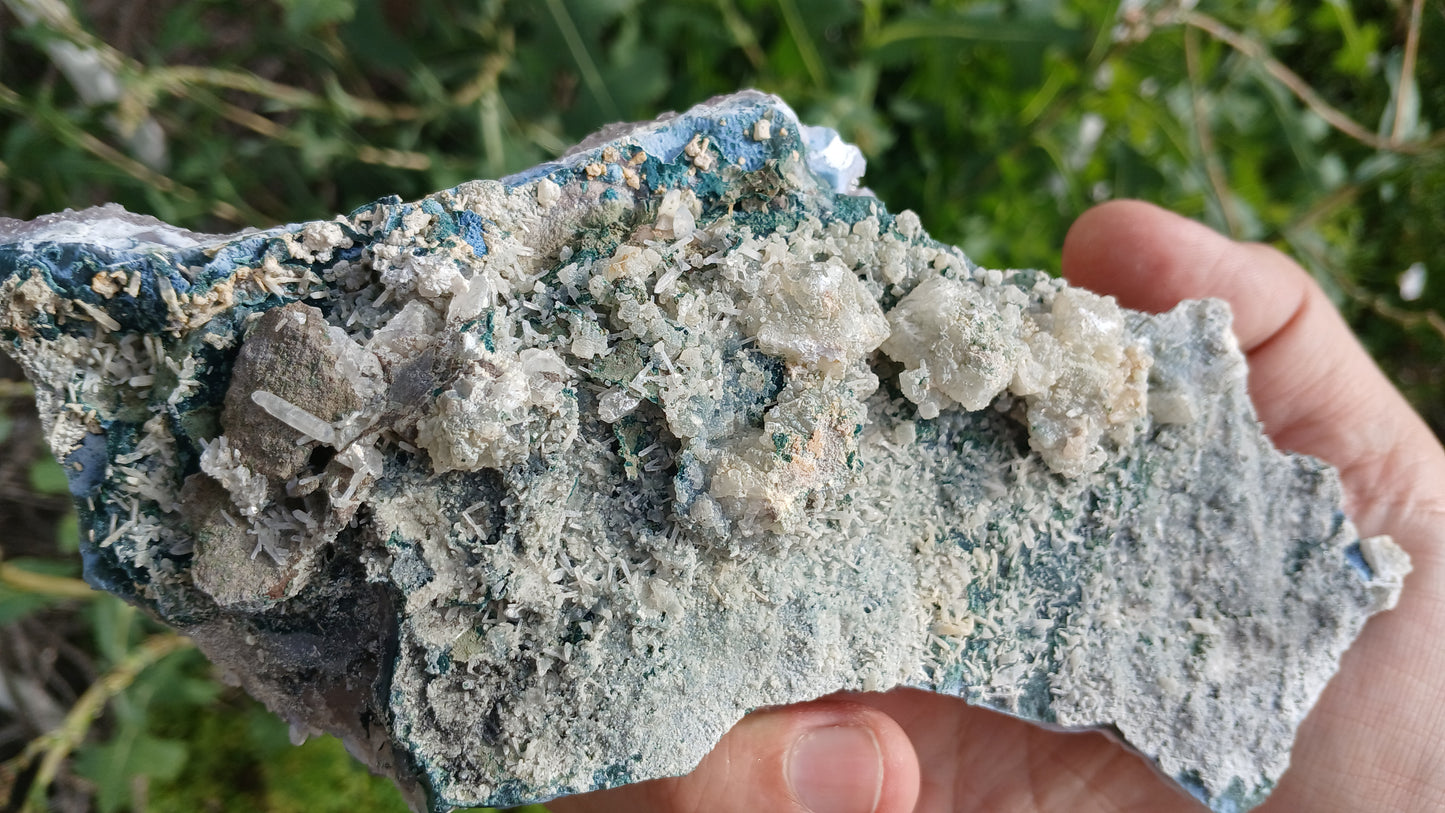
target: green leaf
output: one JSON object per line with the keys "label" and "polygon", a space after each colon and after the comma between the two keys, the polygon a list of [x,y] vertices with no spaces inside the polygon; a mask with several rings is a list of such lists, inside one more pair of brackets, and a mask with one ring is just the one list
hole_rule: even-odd
{"label": "green leaf", "polygon": [[189,649],[170,655],[154,664],[141,673],[127,692],[127,696],[143,709],[148,727],[155,733],[154,718],[163,711],[179,710],[183,713],[214,703],[223,688],[210,676],[210,664],[198,650]]}
{"label": "green leaf", "polygon": [[133,737],[119,736],[110,742],[84,746],[76,756],[75,772],[95,783],[97,807],[102,813],[131,808],[133,783],[137,777],[166,781],[177,777],[185,765],[188,753],[187,744],[182,741],[157,738],[141,732]]}
{"label": "green leaf", "polygon": [[293,34],[300,34],[312,31],[326,26],[349,21],[356,15],[356,0],[277,0],[283,11],[286,29]]}
{"label": "green leaf", "polygon": [[64,468],[52,458],[47,455],[33,462],[29,471],[30,486],[37,492],[43,494],[56,495],[69,494],[68,480]]}
{"label": "green leaf", "polygon": [[77,513],[72,509],[66,513],[56,525],[55,530],[56,547],[63,553],[74,554],[78,553],[79,547],[80,534]]}
{"label": "green leaf", "polygon": [[883,26],[867,47],[873,49],[881,49],[912,41],[939,40],[952,40],[956,46],[968,43],[1022,43],[1034,46],[1053,45],[1072,47],[1083,41],[1083,31],[1065,27],[1046,19],[1008,19],[1000,15],[988,15],[951,11],[931,11],[909,15]]}
{"label": "green leaf", "polygon": [[79,567],[77,562],[69,560],[47,559],[32,557],[18,557],[5,560],[7,564],[29,572],[50,576],[75,577],[79,576]]}
{"label": "green leaf", "polygon": [[0,585],[0,626],[12,623],[21,619],[28,615],[60,600],[55,597],[26,592],[18,591],[4,585]]}
{"label": "green leaf", "polygon": [[108,664],[119,663],[129,650],[135,637],[137,612],[134,607],[111,595],[105,595],[87,606],[96,649]]}
{"label": "green leaf", "polygon": [[[0,583],[0,625],[11,623],[19,620],[29,614],[64,600],[64,597],[25,591]],[[73,561],[19,557],[5,560],[7,565],[34,573],[51,576],[75,577],[78,573],[77,563]]]}

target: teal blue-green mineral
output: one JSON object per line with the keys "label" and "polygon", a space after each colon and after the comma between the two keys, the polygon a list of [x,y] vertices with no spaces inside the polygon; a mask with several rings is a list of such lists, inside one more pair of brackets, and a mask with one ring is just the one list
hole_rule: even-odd
{"label": "teal blue-green mineral", "polygon": [[1245,368],[1223,303],[1190,301],[1163,315],[1138,314],[1040,272],[984,270],[860,188],[861,154],[829,130],[804,126],[781,100],[748,91],[647,123],[609,128],[560,159],[507,179],[466,183],[412,203],[389,197],[337,218],[224,236],[190,233],[112,206],[0,224],[0,339],[34,382],[50,445],[71,476],[87,578],[191,635],[214,662],[301,731],[335,732],[369,766],[396,779],[417,808],[514,804],[688,771],[747,710],[844,691],[919,686],[1053,727],[1109,729],[1215,811],[1244,811],[1263,800],[1287,766],[1293,735],[1369,615],[1394,604],[1409,560],[1386,538],[1361,539],[1342,513],[1338,475],[1321,461],[1277,452],[1263,436],[1245,392]]}

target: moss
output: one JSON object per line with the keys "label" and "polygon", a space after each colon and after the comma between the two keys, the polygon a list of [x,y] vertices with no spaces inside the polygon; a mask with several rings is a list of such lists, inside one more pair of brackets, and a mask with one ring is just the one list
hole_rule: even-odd
{"label": "moss", "polygon": [[314,737],[297,748],[290,745],[286,724],[250,700],[233,693],[221,701],[201,708],[178,708],[156,714],[155,728],[162,733],[189,743],[185,768],[173,782],[151,782],[149,810],[155,813],[251,813],[260,809],[277,813],[402,813],[408,809],[392,782],[372,775],[349,755],[340,741],[331,736]]}

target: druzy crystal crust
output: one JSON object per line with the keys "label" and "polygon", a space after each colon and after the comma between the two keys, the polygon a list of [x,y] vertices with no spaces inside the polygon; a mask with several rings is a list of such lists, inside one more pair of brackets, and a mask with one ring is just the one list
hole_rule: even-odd
{"label": "druzy crystal crust", "polygon": [[87,578],[187,632],[217,664],[299,729],[335,732],[372,768],[395,778],[416,806],[507,805],[688,771],[746,710],[848,690],[919,686],[1055,727],[1110,729],[1215,811],[1244,810],[1263,800],[1287,765],[1293,734],[1369,614],[1393,606],[1409,561],[1387,538],[1360,539],[1341,511],[1338,475],[1322,462],[1273,450],[1254,417],[1226,305],[1191,301],[1162,316],[1136,313],[1039,272],[984,270],[857,187],[863,158],[829,130],[804,126],[778,99],[745,91],[654,122],[608,129],[557,161],[500,181],[470,182],[412,203],[386,198],[343,217],[227,236],[194,234],[110,207],[0,224],[0,335],[35,383],[52,450],[68,469],[80,516]]}

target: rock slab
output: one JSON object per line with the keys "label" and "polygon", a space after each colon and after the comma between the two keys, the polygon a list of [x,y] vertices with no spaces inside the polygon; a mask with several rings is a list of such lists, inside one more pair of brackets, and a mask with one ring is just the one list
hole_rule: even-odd
{"label": "rock slab", "polygon": [[862,156],[830,130],[803,125],[779,99],[747,91],[643,124],[608,129],[557,161],[499,181],[470,182],[411,203],[390,197],[333,219],[223,236],[190,233],[111,206],[0,224],[0,338],[34,383],[51,447],[67,469],[79,513],[86,578],[190,634],[213,661],[301,731],[335,732],[371,768],[395,778],[416,808],[517,804],[688,771],[747,710],[845,691],[917,686],[1054,727],[1108,729],[1215,811],[1243,811],[1262,801],[1286,767],[1294,733],[1368,616],[1395,603],[1409,560],[1386,538],[1360,539],[1342,512],[1338,475],[1318,460],[1277,452],[1262,434],[1245,391],[1245,367],[1222,302],[1187,302],[1162,316],[1136,313],[1039,272],[985,270],[858,188]]}

